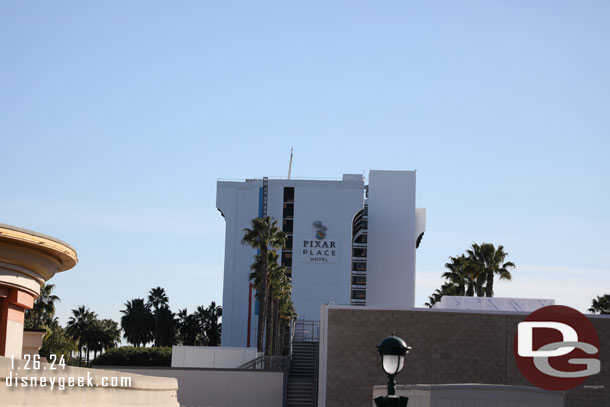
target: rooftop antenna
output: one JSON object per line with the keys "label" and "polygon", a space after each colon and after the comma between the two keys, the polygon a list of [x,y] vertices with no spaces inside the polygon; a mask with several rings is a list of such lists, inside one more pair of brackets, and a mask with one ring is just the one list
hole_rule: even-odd
{"label": "rooftop antenna", "polygon": [[293,147],[291,147],[290,159],[289,164],[288,175],[287,179],[290,179],[291,175],[291,170],[293,158]]}

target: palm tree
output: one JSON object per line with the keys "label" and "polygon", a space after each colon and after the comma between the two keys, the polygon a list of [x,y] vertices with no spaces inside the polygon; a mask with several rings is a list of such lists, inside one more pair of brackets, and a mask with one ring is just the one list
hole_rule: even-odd
{"label": "palm tree", "polygon": [[148,300],[147,304],[154,309],[154,316],[155,328],[154,332],[155,342],[155,346],[160,346],[159,322],[159,318],[158,314],[161,307],[168,305],[169,300],[163,288],[159,286],[158,287],[151,289],[147,298]]}
{"label": "palm tree", "polygon": [[200,331],[200,325],[197,316],[194,314],[189,314],[186,308],[179,311],[177,315],[178,322],[179,338],[180,342],[184,345],[192,346],[204,344],[202,334]]}
{"label": "palm tree", "polygon": [[53,324],[53,320],[55,315],[55,302],[59,302],[60,298],[57,296],[52,294],[53,289],[55,288],[55,284],[42,284],[40,291],[40,295],[37,297],[31,310],[26,310],[25,315],[25,324],[26,328],[38,328],[49,327]]}
{"label": "palm tree", "polygon": [[268,303],[270,307],[269,311],[270,315],[267,321],[266,338],[265,340],[266,354],[271,355],[277,354],[280,328],[280,302],[290,300],[291,292],[291,284],[290,279],[286,274],[286,269],[277,263],[278,255],[273,251],[269,251],[269,270],[268,275],[269,299]]}
{"label": "palm tree", "polygon": [[137,298],[125,303],[125,309],[120,311],[120,312],[124,314],[121,318],[121,326],[124,333],[124,338],[130,343],[137,347],[144,345],[153,339],[152,330],[154,326],[154,318],[149,307],[142,298]]}
{"label": "palm tree", "polygon": [[610,293],[602,296],[597,296],[597,298],[592,300],[592,306],[587,310],[593,313],[610,314]]}
{"label": "palm tree", "polygon": [[[276,251],[272,249],[267,252],[267,259],[266,263],[267,267],[266,273],[263,268],[264,264],[261,253],[255,256],[255,262],[249,267],[252,271],[249,277],[253,284],[253,286],[256,290],[255,297],[259,304],[266,303],[265,312],[259,309],[259,327],[263,320],[263,327],[258,331],[265,334],[264,338],[265,352],[267,355],[271,343],[272,331],[272,315],[273,295],[272,278],[276,278],[277,270],[279,266],[277,262],[279,257]],[[263,280],[265,280],[266,291],[259,289],[263,284]],[[265,299],[264,295],[265,291],[267,294]]]}
{"label": "palm tree", "polygon": [[453,296],[463,296],[464,294],[463,290],[464,286],[456,283],[450,282],[446,282],[429,297],[429,301],[424,304],[430,308],[432,308],[436,303],[440,302],[444,295]]}
{"label": "palm tree", "polygon": [[155,313],[155,319],[157,323],[157,333],[156,346],[170,346],[175,344],[177,322],[175,313],[173,313],[167,305],[162,305]]}
{"label": "palm tree", "polygon": [[[282,355],[282,345],[286,336],[288,328],[291,322],[297,318],[296,309],[295,311],[294,305],[291,299],[291,292],[292,288],[291,284],[285,286],[285,294],[280,297],[279,312],[280,324],[280,328],[279,337],[277,342],[276,355]],[[286,276],[289,280],[288,276]]]}
{"label": "palm tree", "polygon": [[42,346],[39,352],[41,356],[45,357],[50,360],[51,354],[55,355],[59,360],[62,355],[68,362],[72,357],[72,353],[77,350],[78,346],[77,343],[69,333],[57,323],[50,327],[47,327],[47,333],[44,338]]}
{"label": "palm tree", "polygon": [[444,294],[438,289],[436,289],[434,293],[430,296],[429,297],[429,301],[425,303],[426,306],[430,308],[432,308],[433,307],[435,303],[440,302],[441,299]]}
{"label": "palm tree", "polygon": [[270,217],[254,218],[251,222],[251,228],[245,228],[242,240],[242,244],[258,249],[258,253],[260,262],[259,266],[261,275],[260,280],[260,286],[254,286],[259,294],[259,310],[257,340],[257,348],[259,352],[263,352],[263,332],[266,319],[268,315],[268,289],[267,285],[268,265],[268,254],[269,250],[281,248],[285,242],[285,234],[278,228],[276,219],[272,221]]}
{"label": "palm tree", "polygon": [[220,346],[222,324],[218,321],[222,316],[222,307],[217,305],[213,300],[210,305],[206,309],[207,322],[206,331],[206,336],[208,339],[208,346]]}
{"label": "palm tree", "polygon": [[490,243],[483,243],[480,245],[473,243],[471,249],[467,250],[468,257],[472,264],[475,268],[475,272],[477,276],[477,295],[482,294],[482,282],[485,281],[485,295],[488,297],[493,297],[493,287],[495,274],[499,275],[500,280],[511,280],[512,276],[509,269],[515,269],[515,264],[511,262],[504,262],[508,254],[505,252],[503,246],[499,245],[497,249]]}
{"label": "palm tree", "polygon": [[89,363],[89,346],[90,334],[92,325],[97,318],[97,314],[84,306],[81,306],[77,309],[72,309],[72,315],[67,324],[67,332],[75,339],[78,344],[79,360],[79,367],[81,364],[83,347],[85,346],[87,366]]}
{"label": "palm tree", "polygon": [[202,304],[195,309],[194,316],[198,326],[198,331],[200,335],[200,341],[201,345],[208,346],[210,341],[207,335],[207,330],[209,321],[208,310]]}
{"label": "palm tree", "polygon": [[273,336],[272,354],[278,356],[282,354],[282,344],[286,327],[296,315],[291,298],[292,287],[290,278],[286,275],[284,267],[277,267],[276,273],[270,273],[270,281],[272,292],[272,306]]}
{"label": "palm tree", "polygon": [[94,354],[93,360],[95,360],[98,352],[101,352],[116,347],[120,339],[120,329],[117,322],[110,319],[105,319],[101,320],[94,320],[88,334],[88,347]]}
{"label": "palm tree", "polygon": [[102,341],[103,349],[104,350],[110,349],[116,347],[119,343],[121,339],[121,330],[118,323],[111,319],[102,319],[101,323],[104,333],[104,337]]}
{"label": "palm tree", "polygon": [[476,283],[476,278],[474,274],[474,269],[468,259],[463,254],[455,257],[450,257],[450,262],[445,264],[445,266],[449,271],[442,274],[442,277],[446,279],[451,283],[455,285],[455,295],[464,296],[464,295],[473,296]]}

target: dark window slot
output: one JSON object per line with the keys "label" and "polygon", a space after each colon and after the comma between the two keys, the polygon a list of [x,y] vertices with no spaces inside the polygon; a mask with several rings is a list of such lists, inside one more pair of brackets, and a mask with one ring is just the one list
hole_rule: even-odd
{"label": "dark window slot", "polygon": [[282,257],[281,262],[282,266],[287,267],[292,267],[292,252],[282,252]]}
{"label": "dark window slot", "polygon": [[357,237],[354,241],[354,243],[367,243],[368,239],[367,238],[367,234],[361,234],[361,235]]}
{"label": "dark window slot", "polygon": [[283,227],[283,231],[286,233],[292,233],[293,231],[293,220],[291,219],[284,219],[282,223]]}
{"label": "dark window slot", "polygon": [[283,206],[283,218],[293,218],[294,216],[294,203],[284,203]]}
{"label": "dark window slot", "polygon": [[365,271],[367,270],[366,263],[364,262],[352,262],[352,270],[357,271]]}
{"label": "dark window slot", "polygon": [[285,241],[284,249],[288,249],[289,250],[293,248],[293,236],[291,235],[287,235]]}
{"label": "dark window slot", "polygon": [[367,252],[366,248],[353,248],[353,257],[365,257],[367,256]]}
{"label": "dark window slot", "polygon": [[352,276],[352,285],[366,285],[366,276]]}
{"label": "dark window slot", "polygon": [[366,291],[364,290],[351,290],[352,294],[351,298],[354,299],[358,300],[362,300],[366,299]]}
{"label": "dark window slot", "polygon": [[294,187],[285,187],[284,190],[284,202],[294,202],[294,196],[295,194]]}

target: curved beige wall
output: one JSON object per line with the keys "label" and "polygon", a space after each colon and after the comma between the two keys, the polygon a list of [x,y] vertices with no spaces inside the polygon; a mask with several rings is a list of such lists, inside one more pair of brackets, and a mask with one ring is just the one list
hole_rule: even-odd
{"label": "curved beige wall", "polygon": [[40,286],[59,272],[67,270],[75,266],[78,261],[76,251],[68,244],[60,240],[43,234],[4,224],[0,224],[0,356],[13,356],[21,359],[23,333],[24,313],[26,309],[31,309],[35,299],[40,293]]}

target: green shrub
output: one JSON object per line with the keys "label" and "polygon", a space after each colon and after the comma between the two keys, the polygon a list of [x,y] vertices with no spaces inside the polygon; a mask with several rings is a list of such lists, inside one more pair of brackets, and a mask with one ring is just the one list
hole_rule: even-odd
{"label": "green shrub", "polygon": [[92,365],[99,366],[144,366],[167,367],[171,366],[171,347],[142,347],[124,346],[117,348],[111,349],[98,357],[92,362]]}

